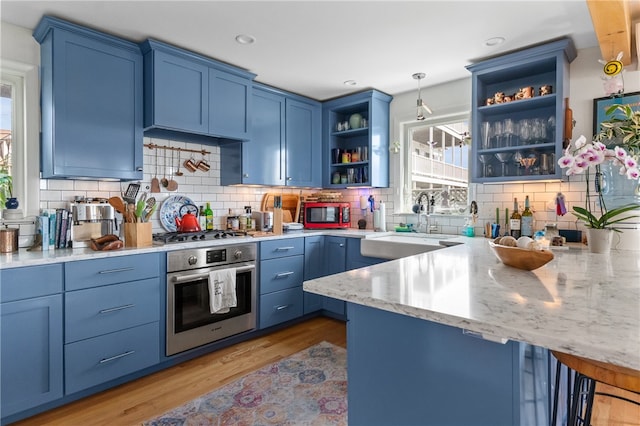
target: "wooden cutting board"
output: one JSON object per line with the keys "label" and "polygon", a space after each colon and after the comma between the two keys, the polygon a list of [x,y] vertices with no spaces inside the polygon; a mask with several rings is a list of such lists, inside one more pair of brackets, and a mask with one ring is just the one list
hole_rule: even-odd
{"label": "wooden cutting board", "polygon": [[282,196],[283,222],[297,222],[300,214],[300,196],[295,194],[266,193],[263,198],[261,207],[261,211],[273,211],[274,201],[275,196]]}

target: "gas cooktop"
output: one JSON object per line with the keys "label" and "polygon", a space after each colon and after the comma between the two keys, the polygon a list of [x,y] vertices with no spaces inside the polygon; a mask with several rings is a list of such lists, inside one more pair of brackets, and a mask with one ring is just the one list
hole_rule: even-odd
{"label": "gas cooktop", "polygon": [[153,234],[153,240],[166,244],[193,241],[202,241],[218,239],[229,239],[247,236],[246,232],[241,231],[223,230],[205,230],[207,231],[184,232],[170,232]]}

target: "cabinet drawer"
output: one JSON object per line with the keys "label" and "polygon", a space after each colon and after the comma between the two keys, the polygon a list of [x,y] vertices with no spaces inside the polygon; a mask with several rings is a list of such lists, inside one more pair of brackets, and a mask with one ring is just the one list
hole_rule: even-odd
{"label": "cabinet drawer", "polygon": [[284,258],[261,261],[260,266],[260,294],[266,294],[275,291],[277,291],[302,285],[303,280],[304,260],[304,256],[293,256]]}
{"label": "cabinet drawer", "polygon": [[285,257],[287,256],[300,255],[304,254],[304,238],[293,238],[291,239],[286,239],[262,242],[260,245],[260,258],[261,260]]}
{"label": "cabinet drawer", "polygon": [[6,302],[61,293],[63,289],[63,268],[62,264],[46,265],[20,268],[0,270],[0,302]]}
{"label": "cabinet drawer", "polygon": [[92,260],[69,262],[65,264],[65,286],[66,290],[75,290],[100,286],[104,285],[150,278],[159,276],[159,254],[148,254],[128,256],[121,256]]}
{"label": "cabinet drawer", "polygon": [[271,293],[260,297],[260,328],[266,328],[302,316],[303,312],[303,291],[301,287],[293,288]]}
{"label": "cabinet drawer", "polygon": [[65,293],[65,342],[68,343],[159,320],[160,308],[159,296],[160,288],[158,277],[152,279],[69,292]]}
{"label": "cabinet drawer", "polygon": [[114,333],[65,345],[65,394],[70,394],[140,370],[153,365],[159,362],[159,326],[157,322],[144,325]]}

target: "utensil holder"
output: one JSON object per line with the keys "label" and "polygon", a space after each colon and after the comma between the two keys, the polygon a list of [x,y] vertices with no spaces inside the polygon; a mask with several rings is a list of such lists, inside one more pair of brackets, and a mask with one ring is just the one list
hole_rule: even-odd
{"label": "utensil holder", "polygon": [[145,223],[124,223],[124,227],[125,247],[147,247],[152,246],[152,222],[147,222]]}
{"label": "utensil holder", "polygon": [[283,213],[282,208],[280,208],[274,207],[273,212],[273,233],[276,235],[281,235],[283,232]]}

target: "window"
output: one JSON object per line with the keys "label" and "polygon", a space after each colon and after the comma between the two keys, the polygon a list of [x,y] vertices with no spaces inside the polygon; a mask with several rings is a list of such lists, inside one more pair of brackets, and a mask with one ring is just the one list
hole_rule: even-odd
{"label": "window", "polygon": [[470,145],[468,118],[466,114],[443,118],[436,117],[427,121],[413,122],[405,125],[405,140],[407,145],[405,163],[405,187],[404,201],[405,207],[409,212],[414,204],[421,204],[427,206],[432,199],[435,205],[434,213],[455,214],[466,210],[469,177],[468,170],[469,165]]}
{"label": "window", "polygon": [[11,163],[12,133],[13,123],[13,87],[11,84],[2,82],[0,85],[0,203],[3,205],[7,199],[11,196],[13,191]]}
{"label": "window", "polygon": [[[0,176],[11,175],[12,195],[18,199],[23,215],[30,217],[39,213],[39,102],[38,67],[3,59],[2,63],[3,67],[0,71]],[[3,203],[0,208],[4,208]]]}

